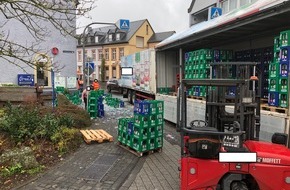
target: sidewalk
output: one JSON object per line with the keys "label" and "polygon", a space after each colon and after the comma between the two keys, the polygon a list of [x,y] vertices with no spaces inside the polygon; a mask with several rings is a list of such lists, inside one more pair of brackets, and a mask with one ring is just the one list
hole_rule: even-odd
{"label": "sidewalk", "polygon": [[[22,186],[14,189],[25,190],[46,190],[50,189],[65,190],[110,190],[115,189],[128,190],[174,190],[179,189],[179,182],[178,161],[180,157],[180,147],[171,143],[164,138],[162,152],[143,156],[139,158],[133,154],[117,145],[117,124],[118,118],[131,116],[133,108],[131,105],[126,105],[126,108],[112,108],[105,105],[105,117],[95,119],[91,129],[103,129],[114,136],[114,142],[107,142],[99,144],[95,143],[88,145],[83,143],[78,151],[44,174]],[[173,127],[166,124],[164,127],[165,134],[167,129]]]}

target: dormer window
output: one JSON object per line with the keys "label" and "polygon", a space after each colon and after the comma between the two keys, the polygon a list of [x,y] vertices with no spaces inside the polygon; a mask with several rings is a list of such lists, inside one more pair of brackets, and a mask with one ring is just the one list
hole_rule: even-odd
{"label": "dormer window", "polygon": [[120,33],[117,33],[116,36],[116,40],[119,41],[120,39]]}
{"label": "dormer window", "polygon": [[99,36],[95,36],[95,43],[99,43]]}
{"label": "dormer window", "polygon": [[113,35],[111,34],[109,34],[109,41],[112,41],[113,39]]}

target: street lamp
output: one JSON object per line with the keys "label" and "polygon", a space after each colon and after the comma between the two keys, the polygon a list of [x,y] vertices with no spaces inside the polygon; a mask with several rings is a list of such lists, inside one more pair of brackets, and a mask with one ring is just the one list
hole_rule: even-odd
{"label": "street lamp", "polygon": [[85,41],[86,43],[85,37],[85,33],[86,29],[92,25],[97,24],[108,25],[112,25],[117,27],[115,28],[118,28],[117,25],[114,23],[97,22],[96,22],[92,22],[94,23],[91,23],[84,28],[82,39],[83,45],[82,47],[83,51],[83,87],[86,88],[87,86],[88,84],[89,86],[89,72],[87,72],[87,81],[85,80],[86,66],[86,62],[85,58],[86,60],[85,51]]}

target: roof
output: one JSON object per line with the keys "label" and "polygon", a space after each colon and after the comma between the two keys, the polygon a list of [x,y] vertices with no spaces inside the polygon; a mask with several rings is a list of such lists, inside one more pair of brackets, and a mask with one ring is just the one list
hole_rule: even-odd
{"label": "roof", "polygon": [[205,48],[214,46],[231,41],[233,43],[238,40],[240,41],[247,37],[251,36],[252,39],[256,35],[265,35],[270,32],[277,32],[278,35],[280,31],[290,29],[289,16],[290,18],[290,5],[289,0],[264,0],[262,1],[258,1],[244,6],[214,19],[191,26],[190,28],[175,34],[156,45],[157,50],[163,50],[173,48],[178,48],[191,49],[203,47]]}
{"label": "roof", "polygon": [[167,32],[162,32],[153,34],[152,36],[148,41],[148,43],[151,43],[160,42],[171,36],[177,32],[173,31],[169,31]]}
{"label": "roof", "polygon": [[101,43],[103,44],[107,44],[122,43],[129,42],[129,41],[137,31],[147,19],[142,20],[134,21],[130,22],[130,29],[128,31],[116,29],[118,28],[114,26],[110,26],[98,28],[94,28],[93,31],[95,32],[100,31],[106,33],[113,33],[113,31],[114,31],[125,34],[122,37],[121,35],[121,39],[117,41],[110,41],[107,39],[106,39]]}

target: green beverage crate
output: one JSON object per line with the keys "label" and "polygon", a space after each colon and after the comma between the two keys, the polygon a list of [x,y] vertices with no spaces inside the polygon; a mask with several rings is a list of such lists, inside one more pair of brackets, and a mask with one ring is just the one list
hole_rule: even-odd
{"label": "green beverage crate", "polygon": [[188,79],[193,79],[193,71],[190,71],[189,76],[188,74]]}
{"label": "green beverage crate", "polygon": [[288,108],[289,103],[288,100],[288,93],[280,93],[279,96],[279,107]]}
{"label": "green beverage crate", "polygon": [[130,147],[134,146],[133,145],[133,137],[127,134],[126,137],[126,145]]}
{"label": "green beverage crate", "polygon": [[289,46],[290,46],[290,30],[288,30],[280,32],[280,37],[279,35],[280,41],[280,47]]}
{"label": "green beverage crate", "polygon": [[280,64],[278,63],[273,63],[269,64],[269,77],[270,77],[274,78],[279,77]]}
{"label": "green beverage crate", "polygon": [[189,69],[189,67],[188,63],[185,67],[185,71],[188,71]]}
{"label": "green beverage crate", "polygon": [[127,136],[129,135],[124,132],[122,132],[122,137],[120,142],[124,144],[128,143],[127,142]]}
{"label": "green beverage crate", "polygon": [[163,126],[164,128],[163,124],[161,124],[157,125],[154,129],[155,129],[155,137],[158,137],[163,136]]}
{"label": "green beverage crate", "polygon": [[269,83],[268,88],[269,86],[268,90],[269,88],[269,92],[278,92],[279,90],[279,78],[269,78]]}
{"label": "green beverage crate", "polygon": [[153,138],[155,138],[155,132],[156,126],[152,127],[149,127],[148,130],[148,139]]}
{"label": "green beverage crate", "polygon": [[273,55],[273,62],[275,63],[279,63],[280,61],[280,52],[274,52]]}
{"label": "green beverage crate", "polygon": [[148,137],[148,128],[142,128],[134,126],[133,133],[134,138],[147,139]]}
{"label": "green beverage crate", "polygon": [[233,50],[226,50],[226,56],[228,61],[230,61],[234,60],[234,55]]}
{"label": "green beverage crate", "polygon": [[[149,120],[150,124],[149,122],[150,127],[155,127],[156,125],[156,111],[153,115],[152,112],[149,116],[150,120],[149,118],[150,122]],[[156,109],[155,108],[155,110],[156,110]]]}
{"label": "green beverage crate", "polygon": [[65,88],[61,86],[57,86],[56,88],[56,92],[60,93],[64,93],[64,90]]}
{"label": "green beverage crate", "polygon": [[164,101],[157,100],[156,103],[157,110],[157,114],[164,113]]}
{"label": "green beverage crate", "polygon": [[279,92],[281,92],[285,93],[286,92],[287,93],[289,88],[288,87],[289,83],[288,82],[288,78],[280,78],[279,81]]}
{"label": "green beverage crate", "polygon": [[193,68],[193,64],[189,64],[188,67],[188,71],[191,71]]}
{"label": "green beverage crate", "polygon": [[200,86],[200,95],[198,96],[205,97],[206,95],[206,87],[204,86]]}
{"label": "green beverage crate", "polygon": [[92,118],[96,118],[97,116],[97,112],[93,110],[92,109],[89,113],[90,117]]}
{"label": "green beverage crate", "polygon": [[143,139],[133,138],[132,143],[132,147],[130,148],[132,148],[138,152],[144,152],[148,150],[147,143],[147,139]]}
{"label": "green beverage crate", "polygon": [[147,146],[148,150],[154,150],[155,148],[155,138],[151,138],[147,140]]}
{"label": "green beverage crate", "polygon": [[227,50],[220,50],[220,60],[224,61],[227,60]]}
{"label": "green beverage crate", "polygon": [[206,64],[207,61],[205,60],[200,60],[198,66],[199,71],[200,70],[205,68]]}
{"label": "green beverage crate", "polygon": [[211,49],[200,49],[199,52],[199,60],[212,60],[213,58],[213,50]]}
{"label": "green beverage crate", "polygon": [[155,141],[155,149],[163,147],[163,136],[159,137],[158,137],[154,139]]}
{"label": "green beverage crate", "polygon": [[118,130],[118,138],[117,138],[119,142],[122,142],[123,135],[122,137],[123,134],[123,131],[119,129]]}
{"label": "green beverage crate", "polygon": [[280,50],[280,36],[276,36],[275,38],[274,36],[274,52],[279,52]]}
{"label": "green beverage crate", "polygon": [[160,114],[156,114],[156,125],[163,125],[164,123],[164,118],[163,113],[158,113]]}

